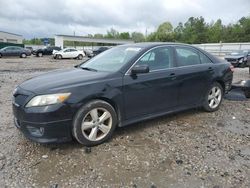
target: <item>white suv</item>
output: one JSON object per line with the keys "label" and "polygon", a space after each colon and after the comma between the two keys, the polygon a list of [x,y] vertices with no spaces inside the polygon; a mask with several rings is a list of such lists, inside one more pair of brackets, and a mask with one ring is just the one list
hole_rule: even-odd
{"label": "white suv", "polygon": [[76,58],[82,60],[85,55],[86,54],[82,51],[77,50],[73,48],[65,48],[65,49],[58,51],[53,54],[53,57],[56,59],[71,58]]}

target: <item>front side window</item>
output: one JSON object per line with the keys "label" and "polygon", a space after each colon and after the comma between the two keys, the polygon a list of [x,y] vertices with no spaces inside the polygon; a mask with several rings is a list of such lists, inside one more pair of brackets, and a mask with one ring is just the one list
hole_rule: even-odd
{"label": "front side window", "polygon": [[143,56],[140,59],[136,64],[137,65],[148,65],[150,71],[159,70],[173,67],[173,57],[172,52],[170,47],[159,47],[148,52]]}
{"label": "front side window", "polygon": [[176,52],[178,64],[178,66],[185,66],[196,65],[201,63],[200,60],[199,54],[194,50],[190,48],[182,47],[176,47]]}

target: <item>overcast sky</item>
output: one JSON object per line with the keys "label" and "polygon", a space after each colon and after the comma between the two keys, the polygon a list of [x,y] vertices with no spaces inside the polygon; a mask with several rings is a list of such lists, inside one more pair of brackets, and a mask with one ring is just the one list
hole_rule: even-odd
{"label": "overcast sky", "polygon": [[189,17],[194,16],[194,17],[203,16],[208,23],[213,20],[222,19],[223,24],[234,23],[243,16],[250,16],[250,0],[42,0],[38,1],[34,0],[0,0],[0,30],[21,34],[26,38],[41,37],[52,37],[56,34],[73,34],[75,30],[76,35],[84,35],[98,33],[104,33],[111,28],[113,28],[121,32],[126,31],[132,32],[137,31],[145,33],[147,27],[148,33],[154,31],[161,22],[169,21],[175,26],[180,22],[186,22]]}

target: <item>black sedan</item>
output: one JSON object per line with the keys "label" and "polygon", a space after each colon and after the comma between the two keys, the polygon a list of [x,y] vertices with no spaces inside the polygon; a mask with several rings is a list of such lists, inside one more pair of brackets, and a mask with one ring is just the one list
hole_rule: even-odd
{"label": "black sedan", "polygon": [[21,48],[23,47],[13,46],[7,46],[9,47],[5,47],[1,49],[0,50],[0,58],[4,56],[18,56],[22,58],[26,58],[26,57],[31,55],[31,51],[29,49]]}
{"label": "black sedan", "polygon": [[120,127],[140,121],[175,112],[196,107],[203,107],[206,111],[211,112],[216,111],[219,107],[222,101],[223,95],[230,89],[233,75],[231,65],[227,62],[221,60],[202,50],[189,45],[172,43],[140,43],[136,44],[119,46],[108,50],[82,64],[71,69],[59,70],[35,77],[24,82],[15,89],[13,93],[13,108],[15,124],[26,136],[32,140],[43,143],[68,141],[74,138],[80,143],[87,146],[91,146],[99,144],[110,138],[116,127]]}
{"label": "black sedan", "polygon": [[34,52],[32,53],[38,57],[42,57],[44,55],[51,55],[53,54],[53,50],[58,51],[62,50],[61,49],[60,47],[52,46],[48,46],[46,47],[32,51]]}

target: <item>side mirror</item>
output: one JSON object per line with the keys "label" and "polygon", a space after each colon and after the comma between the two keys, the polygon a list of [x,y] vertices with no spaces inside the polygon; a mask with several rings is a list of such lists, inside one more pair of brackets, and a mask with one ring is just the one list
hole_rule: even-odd
{"label": "side mirror", "polygon": [[149,66],[147,65],[140,65],[138,66],[134,66],[131,70],[131,74],[134,75],[138,74],[147,73],[149,72]]}

